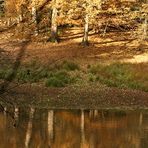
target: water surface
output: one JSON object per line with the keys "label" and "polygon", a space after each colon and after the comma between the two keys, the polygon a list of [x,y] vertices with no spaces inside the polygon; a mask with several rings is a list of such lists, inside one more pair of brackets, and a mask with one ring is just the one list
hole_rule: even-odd
{"label": "water surface", "polygon": [[[31,108],[26,110],[17,108],[13,111],[12,109],[10,114],[3,112],[0,113],[0,148],[148,148],[148,112],[125,111],[93,110],[38,110]],[[12,115],[14,118],[13,120]]]}

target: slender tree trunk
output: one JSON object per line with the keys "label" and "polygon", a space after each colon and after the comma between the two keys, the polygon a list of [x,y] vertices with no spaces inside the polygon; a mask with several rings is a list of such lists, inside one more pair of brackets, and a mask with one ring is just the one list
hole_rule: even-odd
{"label": "slender tree trunk", "polygon": [[147,22],[148,21],[146,17],[143,24],[143,31],[142,40],[146,40],[147,36],[147,29],[148,31],[147,26],[148,25]]}
{"label": "slender tree trunk", "polygon": [[7,23],[8,28],[11,24],[11,18],[8,18]]}
{"label": "slender tree trunk", "polygon": [[17,22],[18,24],[22,22],[23,18],[22,14],[19,14],[17,18]]}
{"label": "slender tree trunk", "polygon": [[34,33],[37,37],[38,33],[37,20],[37,15],[36,4],[36,0],[32,0],[32,11],[31,9],[32,16],[32,20],[35,26],[35,30]]}
{"label": "slender tree trunk", "polygon": [[57,11],[58,13],[56,6],[57,0],[55,0],[53,1],[52,14],[51,27],[51,37],[50,41],[53,42],[58,42],[58,33],[57,20]]}
{"label": "slender tree trunk", "polygon": [[82,42],[82,45],[87,46],[89,45],[88,39],[89,27],[89,15],[87,13],[84,20],[85,21],[84,30],[84,34]]}
{"label": "slender tree trunk", "polygon": [[23,18],[22,14],[19,14],[17,18],[17,33],[20,34],[18,33],[22,32],[22,27],[21,23],[23,19]]}

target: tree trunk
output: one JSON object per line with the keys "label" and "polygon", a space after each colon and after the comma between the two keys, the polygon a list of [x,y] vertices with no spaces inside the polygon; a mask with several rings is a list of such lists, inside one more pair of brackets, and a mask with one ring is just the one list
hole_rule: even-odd
{"label": "tree trunk", "polygon": [[32,0],[32,11],[31,9],[32,16],[32,20],[35,26],[35,30],[34,33],[36,37],[38,34],[37,20],[37,15],[36,4],[36,0]]}
{"label": "tree trunk", "polygon": [[22,27],[21,23],[23,19],[23,18],[22,14],[19,14],[17,18],[17,33],[20,34],[18,33],[22,32]]}
{"label": "tree trunk", "polygon": [[86,14],[85,18],[84,22],[85,20],[84,30],[84,34],[82,42],[82,45],[87,46],[89,45],[88,39],[89,25],[89,18],[88,14]]}
{"label": "tree trunk", "polygon": [[147,29],[148,31],[147,26],[148,25],[147,22],[148,21],[146,17],[144,23],[143,36],[143,40],[146,40],[147,36]]}
{"label": "tree trunk", "polygon": [[51,26],[51,37],[50,41],[53,42],[58,42],[58,34],[57,21],[57,11],[58,13],[56,6],[56,2],[58,1],[54,0],[52,11],[52,15]]}

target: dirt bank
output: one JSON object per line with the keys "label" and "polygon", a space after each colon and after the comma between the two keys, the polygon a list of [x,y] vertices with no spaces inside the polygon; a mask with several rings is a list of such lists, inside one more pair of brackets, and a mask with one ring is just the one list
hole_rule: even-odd
{"label": "dirt bank", "polygon": [[106,87],[101,85],[95,85],[93,84],[89,86],[84,85],[86,86],[83,87],[77,86],[61,88],[47,88],[42,86],[25,84],[23,85],[11,84],[5,93],[1,95],[1,100],[6,101],[10,101],[13,105],[26,106],[35,106],[41,108],[53,108],[78,109],[83,108],[87,109],[104,108],[142,108],[140,109],[148,108],[148,93],[140,91],[111,88]]}

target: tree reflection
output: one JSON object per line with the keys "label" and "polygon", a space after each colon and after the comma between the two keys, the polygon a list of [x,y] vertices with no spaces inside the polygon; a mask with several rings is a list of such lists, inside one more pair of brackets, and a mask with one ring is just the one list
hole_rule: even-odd
{"label": "tree reflection", "polygon": [[48,141],[48,145],[50,148],[53,141],[54,133],[54,126],[53,128],[54,124],[54,111],[53,110],[49,110],[48,113],[48,137],[49,137]]}
{"label": "tree reflection", "polygon": [[18,125],[19,113],[19,108],[15,106],[14,111],[14,126],[16,127]]}
{"label": "tree reflection", "polygon": [[[74,147],[87,148],[110,147],[108,148],[121,147],[131,147],[138,148],[147,146],[147,140],[148,132],[147,134],[148,124],[148,114],[144,112],[135,112],[113,111],[105,110],[107,111],[97,110],[90,110],[92,111],[84,110],[71,111],[59,110],[56,111],[52,110],[40,110],[36,111],[34,108],[30,108],[29,115],[29,120],[26,126],[26,121],[22,113],[22,109],[16,107],[13,111],[13,115],[17,121],[19,117],[19,126],[16,127],[10,126],[12,123],[12,118],[9,116],[4,116],[4,113],[0,114],[0,147],[18,147],[20,148],[25,146],[25,148],[33,147],[54,148],[65,148],[69,147],[72,148]],[[7,108],[7,112],[11,109]],[[27,116],[28,113],[23,114]]]}
{"label": "tree reflection", "polygon": [[25,142],[25,147],[28,148],[29,146],[30,141],[32,132],[32,123],[34,115],[35,110],[36,109],[32,108],[30,110],[29,116],[29,120],[26,133]]}
{"label": "tree reflection", "polygon": [[81,110],[81,142],[80,147],[83,148],[88,148],[89,146],[86,140],[85,135],[85,117],[84,110]]}

